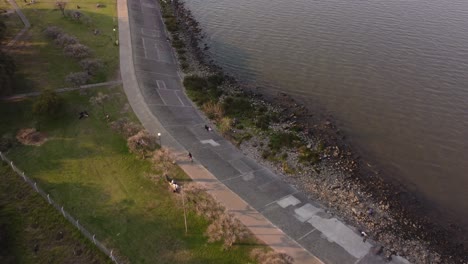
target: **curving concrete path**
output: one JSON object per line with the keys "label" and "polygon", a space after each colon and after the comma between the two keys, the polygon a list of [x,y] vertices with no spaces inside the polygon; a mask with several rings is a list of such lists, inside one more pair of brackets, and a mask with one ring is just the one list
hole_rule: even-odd
{"label": "curving concrete path", "polygon": [[31,26],[30,22],[29,21],[18,6],[16,2],[13,0],[8,0],[8,1],[15,11],[22,21],[24,25],[24,28],[7,44],[7,48],[11,48],[23,35]]}
{"label": "curving concrete path", "polygon": [[[118,0],[118,11],[121,73],[124,88],[131,106],[146,129],[155,134],[161,133],[162,145],[168,147],[180,155],[186,155],[188,150],[193,154],[195,162],[179,161],[181,168],[194,180],[205,186],[210,193],[252,231],[254,235],[277,251],[284,252],[293,257],[296,263],[338,263],[342,264],[367,263],[385,263],[382,258],[372,253],[373,241],[364,242],[356,230],[328,214],[320,206],[290,185],[282,181],[280,177],[251,159],[245,156],[229,142],[215,132],[208,132],[204,129],[205,119],[185,95],[172,49],[166,38],[166,34],[157,0]],[[391,263],[408,263],[403,258],[395,257]]]}

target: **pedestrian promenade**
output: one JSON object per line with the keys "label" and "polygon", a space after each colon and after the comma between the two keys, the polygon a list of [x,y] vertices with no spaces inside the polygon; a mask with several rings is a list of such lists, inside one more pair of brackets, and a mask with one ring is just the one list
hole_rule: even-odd
{"label": "pedestrian promenade", "polygon": [[[254,235],[277,251],[283,252],[293,257],[296,263],[384,263],[383,259],[373,253],[373,241],[363,241],[356,229],[348,226],[329,214],[320,206],[292,186],[282,181],[281,176],[275,174],[255,161],[245,156],[229,142],[214,131],[209,132],[204,128],[206,119],[185,95],[172,49],[167,39],[158,3],[154,0],[118,0],[118,11],[121,75],[124,88],[131,106],[146,129],[155,134],[161,133],[161,143],[181,156],[186,156],[188,152],[193,153],[194,163],[190,163],[188,159],[177,161],[182,169],[195,181],[201,184],[223,205],[251,230]],[[391,263],[407,263],[403,258],[395,257]]]}

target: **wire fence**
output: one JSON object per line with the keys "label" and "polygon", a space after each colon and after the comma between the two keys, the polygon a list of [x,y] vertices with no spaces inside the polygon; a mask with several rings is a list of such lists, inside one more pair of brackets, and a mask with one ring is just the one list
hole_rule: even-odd
{"label": "wire fence", "polygon": [[9,164],[14,171],[27,183],[38,193],[52,205],[56,209],[72,224],[86,237],[94,244],[115,263],[122,263],[124,262],[119,262],[114,254],[112,249],[110,250],[102,243],[96,238],[95,234],[93,234],[80,224],[78,219],[76,219],[67,212],[65,211],[64,206],[60,205],[51,198],[49,194],[42,190],[37,184],[37,183],[25,175],[25,172],[20,170],[14,165],[13,161],[9,160],[1,151],[0,156],[3,161]]}

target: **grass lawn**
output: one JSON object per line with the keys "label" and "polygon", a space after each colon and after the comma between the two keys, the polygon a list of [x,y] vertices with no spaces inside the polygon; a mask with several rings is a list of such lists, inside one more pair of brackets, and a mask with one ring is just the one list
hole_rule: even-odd
{"label": "grass lawn", "polygon": [[[57,201],[89,230],[111,248],[115,248],[133,263],[249,263],[248,252],[257,245],[253,242],[241,244],[228,251],[223,251],[220,244],[208,244],[203,234],[208,223],[203,219],[190,213],[188,217],[188,235],[185,234],[183,215],[183,209],[175,194],[170,192],[164,180],[151,180],[150,175],[161,175],[161,172],[154,170],[149,162],[137,158],[128,152],[125,139],[110,129],[104,117],[104,112],[109,113],[112,119],[124,116],[135,120],[133,113],[126,106],[126,97],[120,87],[91,90],[81,96],[78,91],[65,94],[67,109],[58,120],[37,122],[32,121],[30,115],[30,101],[0,103],[0,115],[2,119],[0,134],[14,134],[18,128],[38,126],[48,134],[49,140],[40,147],[26,146],[16,146],[7,155]],[[90,97],[95,95],[99,91],[110,96],[103,106],[94,106],[90,104]],[[189,179],[178,169],[170,175],[181,181]],[[78,121],[78,112],[87,110],[91,117]]]}
{"label": "grass lawn", "polygon": [[110,259],[100,251],[91,243],[83,237],[75,227],[65,220],[63,216],[51,206],[15,173],[5,164],[0,164],[0,171],[1,179],[0,187],[0,263],[8,264],[19,263],[78,263],[111,263]]}
{"label": "grass lawn", "polygon": [[[89,83],[97,83],[116,79],[118,67],[118,46],[113,45],[119,29],[114,34],[113,27],[117,25],[115,1],[107,0],[99,1],[80,0],[67,2],[66,11],[79,11],[82,15],[79,21],[62,15],[61,11],[55,7],[56,1],[44,1],[38,1],[34,4],[27,5],[22,1],[16,1],[32,25],[23,40],[17,44],[13,55],[19,67],[18,78],[23,79],[27,77],[28,81],[19,83],[15,93],[48,88],[53,89],[71,86],[65,82],[65,78],[69,73],[82,71],[77,60],[66,57],[61,48],[53,44],[53,41],[45,37],[43,31],[49,26],[58,26],[66,33],[77,37],[81,43],[91,48],[95,57],[103,61],[105,65],[104,70],[92,79]],[[104,7],[96,8],[98,2]],[[95,30],[99,31],[98,35],[93,34]]]}

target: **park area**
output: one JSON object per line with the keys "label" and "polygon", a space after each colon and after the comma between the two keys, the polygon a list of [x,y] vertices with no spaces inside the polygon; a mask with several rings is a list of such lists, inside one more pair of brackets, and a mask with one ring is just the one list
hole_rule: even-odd
{"label": "park area", "polygon": [[[56,89],[78,85],[103,82],[118,79],[118,47],[115,42],[118,38],[118,33],[115,1],[106,0],[97,2],[85,0],[67,2],[53,1],[17,1],[18,5],[31,24],[31,28],[19,39],[9,52],[14,56],[17,67],[17,82],[14,93],[27,92],[48,89]],[[4,21],[7,26],[6,38],[12,37],[23,28],[17,14],[13,13],[4,17]],[[90,75],[77,82],[70,79],[69,75],[86,72]],[[59,28],[62,38],[48,34],[49,28]],[[1,0],[0,9],[11,11],[11,7],[5,0]],[[91,60],[97,62],[98,67],[91,68],[83,63]],[[64,3],[61,9],[57,3]],[[75,52],[80,47],[80,53]]]}
{"label": "park area", "polygon": [[[231,242],[228,249],[222,239],[214,242],[206,235],[210,225],[217,221],[202,214],[200,208],[194,206],[196,198],[187,198],[186,225],[184,219],[184,207],[181,193],[172,192],[163,173],[167,173],[184,187],[190,185],[190,179],[175,165],[164,166],[154,159],[152,154],[136,155],[129,150],[128,138],[132,136],[123,124],[133,124],[132,128],[142,129],[129,104],[120,84],[56,93],[52,91],[60,88],[81,85],[70,81],[69,74],[83,72],[89,73],[85,84],[97,83],[119,79],[118,64],[118,48],[115,44],[118,32],[113,30],[117,23],[115,2],[106,0],[98,3],[90,1],[67,2],[63,9],[54,1],[17,2],[31,23],[31,27],[9,52],[17,67],[14,86],[10,95],[28,92],[42,92],[41,96],[34,96],[0,100],[0,145],[2,152],[33,180],[84,227],[109,249],[113,249],[114,256],[122,263],[257,263],[250,257],[252,249],[267,249],[251,236]],[[24,263],[37,263],[39,253],[43,263],[68,263],[60,260],[70,254],[75,256],[77,247],[88,264],[109,261],[88,241],[51,206],[44,211],[48,204],[37,205],[32,202],[18,205],[22,210],[9,214],[9,209],[1,209],[3,220],[10,222],[17,218],[24,218],[24,222],[15,224],[12,230],[18,230],[31,225],[28,221],[36,217],[47,227],[33,232],[21,233],[23,239],[15,240],[15,256],[24,255]],[[8,189],[9,196],[31,195],[37,200],[41,199],[31,187],[17,182],[22,179],[2,164],[0,172],[2,179],[2,189]],[[36,248],[36,244],[41,244],[39,237],[55,236],[61,225],[77,242],[57,247],[55,241],[43,243],[48,246]],[[4,43],[13,37],[21,28],[18,17],[13,14],[6,17],[7,32]],[[77,56],[66,47],[80,44],[87,47],[86,57]],[[99,60],[99,68],[83,67],[83,60]],[[223,220],[226,224],[232,221],[228,215],[215,208]],[[204,200],[203,204],[217,207],[214,203]],[[56,229],[47,228],[54,223]],[[3,1],[1,8],[8,7]],[[200,192],[194,192],[200,196],[205,196]],[[185,157],[173,157],[178,160]],[[229,230],[231,234],[237,230]],[[2,196],[2,201],[8,197]]]}
{"label": "park area", "polygon": [[[45,142],[39,145],[25,145],[17,143],[5,154],[22,170],[47,192],[87,229],[109,248],[114,248],[117,256],[132,263],[179,263],[249,263],[249,250],[259,245],[254,239],[248,239],[228,250],[222,250],[222,243],[208,243],[204,234],[209,224],[205,218],[197,215],[191,210],[187,211],[188,232],[185,234],[184,211],[179,194],[171,192],[160,167],[129,152],[126,139],[111,128],[110,123],[116,119],[136,120],[126,102],[126,98],[121,86],[84,91],[70,92],[62,95],[67,103],[60,116],[53,119],[42,119],[35,121],[30,119],[31,99],[20,102],[1,102],[0,113],[2,117],[1,135],[12,136],[20,129],[27,127],[39,127],[45,136]],[[190,179],[176,166],[170,169],[169,174],[184,186]],[[88,117],[80,119],[78,114],[86,110]],[[95,103],[97,97],[106,99],[99,104]]]}

